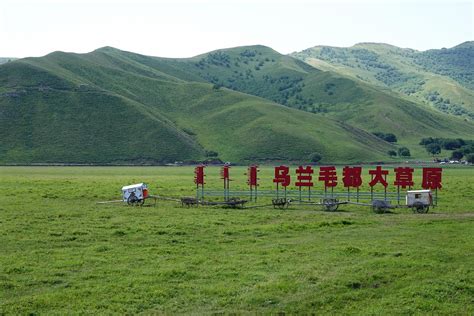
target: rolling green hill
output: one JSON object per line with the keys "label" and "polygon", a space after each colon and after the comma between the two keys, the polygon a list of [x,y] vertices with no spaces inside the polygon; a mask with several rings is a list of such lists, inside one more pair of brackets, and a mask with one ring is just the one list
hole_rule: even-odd
{"label": "rolling green hill", "polygon": [[474,42],[466,42],[450,49],[430,50],[421,52],[410,49],[403,49],[392,45],[375,43],[363,43],[346,48],[317,46],[291,55],[323,70],[331,71],[363,81],[383,87],[402,94],[408,99],[416,102],[428,104],[442,112],[470,119],[474,119]]}
{"label": "rolling green hill", "polygon": [[436,111],[427,106],[401,98],[396,94],[333,72],[321,71],[297,59],[283,55],[263,45],[221,50],[187,59],[175,59],[150,57],[105,47],[87,54],[55,52],[44,57],[21,59],[0,66],[0,138],[0,163],[62,162],[81,163],[161,163],[182,160],[192,161],[206,159],[206,153],[217,152],[220,160],[241,162],[262,161],[304,161],[314,152],[322,153],[324,162],[346,162],[388,160],[387,151],[397,147],[374,136],[372,132],[391,132],[397,135],[400,145],[407,145],[416,157],[426,155],[418,143],[422,137],[468,137],[474,134],[474,127],[472,123]]}
{"label": "rolling green hill", "polygon": [[304,160],[314,151],[320,152],[326,161],[360,161],[384,159],[391,145],[362,130],[313,114],[309,114],[260,98],[222,88],[217,89],[211,84],[203,82],[185,81],[143,64],[129,60],[126,53],[107,48],[83,55],[57,52],[41,58],[29,58],[6,64],[0,67],[0,89],[1,129],[0,161],[4,163],[61,162],[86,163],[128,162],[133,163],[205,159],[205,150],[218,152],[221,159],[233,161],[290,160]]}
{"label": "rolling green hill", "polygon": [[446,115],[426,105],[403,98],[389,90],[383,91],[372,85],[329,71],[322,71],[291,57],[280,54],[270,48],[262,46],[248,46],[219,50],[188,59],[165,59],[157,58],[145,61],[142,56],[129,53],[126,57],[185,80],[202,80],[212,83],[217,87],[223,87],[262,97],[287,106],[337,120],[371,132],[381,131],[395,133],[404,145],[415,146],[423,135],[442,135],[452,137],[470,137],[474,132],[473,123]]}

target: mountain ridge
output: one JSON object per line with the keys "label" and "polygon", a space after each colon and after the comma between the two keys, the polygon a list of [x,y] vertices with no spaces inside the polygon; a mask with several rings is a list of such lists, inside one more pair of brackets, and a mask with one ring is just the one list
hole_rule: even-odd
{"label": "mountain ridge", "polygon": [[291,55],[315,66],[332,71],[403,94],[411,101],[428,104],[441,111],[450,114],[466,117],[470,119],[474,119],[474,89],[474,49],[473,42],[465,42],[448,49],[419,51],[389,46],[389,52],[385,44],[359,44],[346,48],[336,48],[324,46],[316,46]]}
{"label": "mountain ridge", "polygon": [[[0,136],[8,141],[0,144],[0,162],[42,162],[105,163],[109,162],[162,163],[183,160],[193,161],[206,159],[207,153],[215,151],[222,160],[242,162],[275,161],[305,161],[314,152],[320,152],[325,162],[352,162],[390,159],[386,152],[397,147],[372,135],[376,131],[387,132],[396,131],[400,139],[400,144],[408,146],[417,157],[422,151],[415,146],[421,136],[470,135],[474,130],[471,124],[438,114],[423,106],[403,100],[367,85],[363,85],[334,73],[328,73],[262,45],[222,49],[189,58],[162,58],[137,54],[106,46],[85,54],[54,52],[42,57],[23,59],[0,66],[0,111],[3,115]],[[408,121],[418,120],[419,124],[404,131],[393,119],[401,116]],[[313,113],[302,105],[313,97],[321,110]],[[435,126],[441,126],[444,131],[438,131]],[[92,130],[94,137],[87,136]]]}

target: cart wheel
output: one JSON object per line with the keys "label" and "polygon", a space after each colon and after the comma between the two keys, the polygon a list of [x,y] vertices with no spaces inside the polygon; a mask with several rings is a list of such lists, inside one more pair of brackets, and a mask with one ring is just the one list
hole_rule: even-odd
{"label": "cart wheel", "polygon": [[339,205],[335,200],[331,199],[324,199],[323,202],[323,206],[325,211],[327,211],[332,212],[337,211]]}
{"label": "cart wheel", "polygon": [[378,214],[382,214],[386,212],[386,208],[377,206],[373,206],[373,211]]}
{"label": "cart wheel", "polygon": [[381,214],[386,213],[389,208],[390,208],[388,203],[386,201],[382,200],[374,200],[372,203],[372,209],[374,213]]}
{"label": "cart wheel", "polygon": [[143,205],[144,201],[144,199],[139,199],[134,195],[130,195],[127,199],[127,204],[131,206],[139,206]]}
{"label": "cart wheel", "polygon": [[326,204],[325,206],[325,210],[331,212],[337,211],[339,205],[337,204]]}
{"label": "cart wheel", "polygon": [[418,213],[420,214],[427,213],[429,210],[429,205],[424,205],[424,204],[420,202],[416,202],[412,205],[412,209],[414,213]]}

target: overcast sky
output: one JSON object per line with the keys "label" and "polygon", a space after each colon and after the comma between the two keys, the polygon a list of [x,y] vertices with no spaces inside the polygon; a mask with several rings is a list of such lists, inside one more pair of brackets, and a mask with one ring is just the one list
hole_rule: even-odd
{"label": "overcast sky", "polygon": [[188,57],[220,48],[257,44],[267,45],[282,53],[289,53],[317,45],[350,46],[359,42],[380,42],[423,50],[434,48],[451,47],[474,38],[474,0],[400,0],[396,1],[354,0],[317,1],[301,0],[245,0],[241,1],[211,0],[136,0],[0,0],[0,57],[41,56],[56,50],[84,53],[106,45],[148,55],[170,57]]}

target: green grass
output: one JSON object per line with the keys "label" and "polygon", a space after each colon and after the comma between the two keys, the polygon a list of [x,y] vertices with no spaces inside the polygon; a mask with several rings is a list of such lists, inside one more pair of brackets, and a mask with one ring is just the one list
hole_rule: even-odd
{"label": "green grass", "polygon": [[[100,205],[95,202],[119,198],[121,185],[142,181],[149,184],[152,193],[168,196],[194,195],[191,167],[109,167],[71,167],[67,168],[39,167],[0,167],[0,314],[159,313],[252,313],[397,314],[473,314],[473,252],[474,217],[473,186],[474,170],[470,168],[445,168],[439,207],[422,216],[400,208],[390,214],[376,215],[366,208],[345,206],[338,212],[328,213],[309,207],[292,206],[287,211],[270,208],[239,210],[206,207],[182,208],[175,203],[159,201],[156,207],[135,208],[112,204]],[[245,187],[244,167],[231,168],[232,188]],[[218,168],[208,168],[207,182],[210,187],[219,188]],[[263,189],[271,187],[272,168],[264,167],[260,176]],[[414,179],[418,185],[420,178],[418,169]]]}

